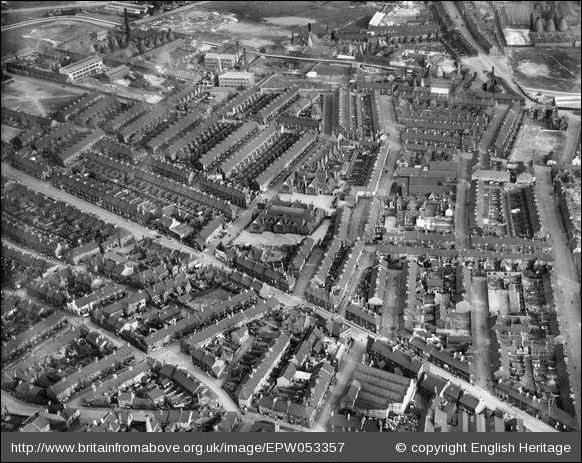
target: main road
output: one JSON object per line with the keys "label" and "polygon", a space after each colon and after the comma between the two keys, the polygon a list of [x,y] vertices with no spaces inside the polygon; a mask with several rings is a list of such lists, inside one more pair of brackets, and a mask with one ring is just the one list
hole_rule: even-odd
{"label": "main road", "polygon": [[65,3],[57,5],[40,6],[21,8],[11,8],[9,4],[2,5],[6,8],[1,11],[2,16],[3,15],[25,13],[40,11],[63,9],[80,8],[85,9],[93,7],[99,7],[104,6],[110,3],[109,1],[73,1],[75,2]]}
{"label": "main road", "polygon": [[24,21],[0,27],[1,32],[14,29],[21,27],[34,25],[44,23],[59,21],[70,21],[87,23],[107,27],[115,27],[121,24],[106,20],[80,15],[75,15],[73,16],[55,16],[47,18],[42,18]]}
{"label": "main road", "polygon": [[572,252],[568,245],[568,241],[562,219],[560,215],[552,186],[551,175],[551,168],[543,166],[535,166],[536,180],[536,197],[543,229],[551,243],[554,259],[553,284],[555,304],[560,325],[560,331],[566,340],[567,364],[571,389],[574,395],[574,402],[577,422],[580,428],[581,406],[581,314],[580,281]]}

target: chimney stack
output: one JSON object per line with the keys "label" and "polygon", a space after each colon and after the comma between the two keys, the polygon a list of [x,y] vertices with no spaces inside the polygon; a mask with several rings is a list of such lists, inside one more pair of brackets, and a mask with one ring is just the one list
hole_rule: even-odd
{"label": "chimney stack", "polygon": [[129,41],[130,39],[131,32],[130,30],[129,19],[128,15],[127,8],[124,8],[124,14],[126,33],[126,41]]}

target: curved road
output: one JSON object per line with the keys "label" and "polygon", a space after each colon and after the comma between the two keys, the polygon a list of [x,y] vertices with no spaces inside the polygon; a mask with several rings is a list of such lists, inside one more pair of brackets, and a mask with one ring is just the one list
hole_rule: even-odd
{"label": "curved road", "polygon": [[0,27],[0,31],[5,31],[15,29],[21,27],[33,25],[43,23],[58,21],[74,21],[109,27],[115,27],[120,25],[120,23],[116,23],[111,21],[79,15],[72,16],[59,16],[44,18],[35,19],[21,22]]}
{"label": "curved road", "polygon": [[10,5],[6,5],[6,9],[1,10],[2,15],[14,14],[41,11],[62,9],[77,8],[82,8],[84,9],[92,7],[99,7],[104,6],[111,2],[107,1],[74,1],[76,2],[65,3],[58,5],[41,6],[22,8],[10,8]]}
{"label": "curved road", "polygon": [[184,368],[190,374],[199,381],[204,384],[217,396],[220,403],[226,411],[239,411],[238,407],[234,401],[222,387],[222,381],[212,377],[193,365],[191,358],[180,350],[180,341],[162,348],[147,355],[161,362],[166,362]]}

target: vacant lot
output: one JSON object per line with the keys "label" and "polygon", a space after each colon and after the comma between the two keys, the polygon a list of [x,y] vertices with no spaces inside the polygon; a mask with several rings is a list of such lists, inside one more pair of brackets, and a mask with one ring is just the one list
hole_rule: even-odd
{"label": "vacant lot", "polygon": [[83,90],[73,87],[47,81],[29,78],[24,76],[14,75],[14,80],[8,84],[4,85],[2,89],[2,106],[36,115],[43,116],[51,115],[66,105],[73,99],[85,93]]}
{"label": "vacant lot", "polygon": [[60,45],[64,48],[75,52],[86,53],[95,52],[91,48],[91,43],[89,33],[105,29],[101,26],[75,21],[60,21],[52,23],[42,23],[31,26],[26,26],[1,32],[1,53],[4,55],[29,46],[35,47],[46,44],[56,45]]}
{"label": "vacant lot", "polygon": [[332,213],[335,209],[332,204],[334,197],[331,195],[310,195],[298,193],[281,193],[279,196],[280,199],[284,201],[297,201],[304,204],[312,204],[316,207],[324,210],[328,213]]}
{"label": "vacant lot", "polygon": [[373,7],[359,2],[338,1],[322,2],[282,2],[260,1],[216,1],[200,6],[203,8],[223,12],[233,13],[248,21],[259,21],[266,20],[272,23],[276,22],[281,26],[291,26],[304,25],[310,19],[324,26],[337,27],[347,24],[363,16],[372,15],[377,9]]}
{"label": "vacant lot", "polygon": [[526,162],[530,160],[537,162],[541,160],[544,155],[548,154],[552,151],[558,153],[562,152],[566,142],[566,133],[562,131],[547,130],[535,125],[527,124],[516,140],[513,151],[510,158],[513,161],[522,161]]}
{"label": "vacant lot", "polygon": [[238,245],[251,245],[256,247],[267,246],[271,246],[294,245],[299,243],[306,237],[296,234],[278,234],[270,232],[265,232],[260,234],[256,233],[252,233],[245,230],[240,233],[238,237],[234,240],[233,244]]}
{"label": "vacant lot", "polygon": [[569,92],[581,92],[581,59],[579,49],[558,47],[544,48],[532,48],[512,49],[508,50],[509,62],[515,77],[521,85],[529,89]]}
{"label": "vacant lot", "polygon": [[18,129],[7,125],[2,124],[1,127],[1,139],[6,142],[10,142],[13,139],[20,134],[21,130]]}

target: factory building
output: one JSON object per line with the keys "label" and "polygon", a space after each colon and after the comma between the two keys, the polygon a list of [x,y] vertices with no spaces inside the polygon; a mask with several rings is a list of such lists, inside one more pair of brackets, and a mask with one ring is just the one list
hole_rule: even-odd
{"label": "factory building", "polygon": [[79,81],[89,76],[102,73],[103,69],[103,62],[101,57],[95,55],[76,62],[61,68],[58,73],[66,75],[71,81]]}
{"label": "factory building", "polygon": [[222,74],[218,77],[220,87],[248,87],[254,85],[255,79],[254,73],[248,72],[240,72],[230,71]]}

